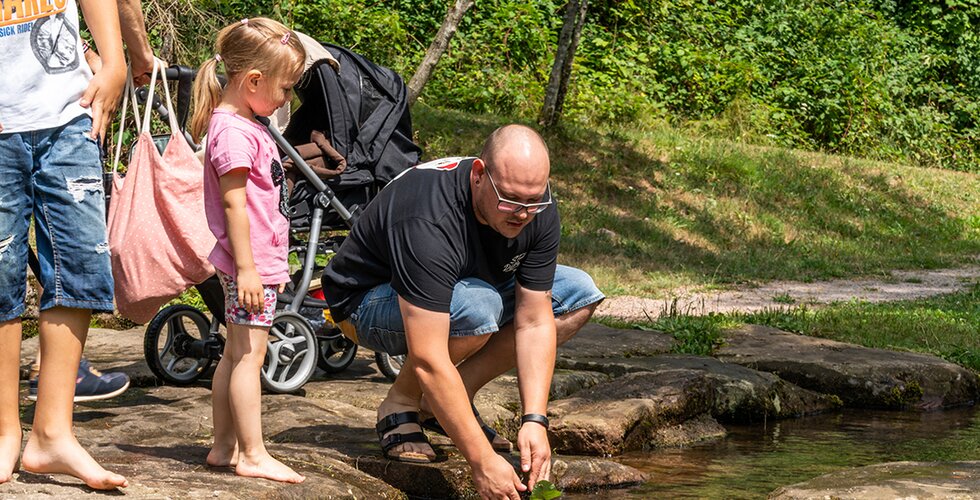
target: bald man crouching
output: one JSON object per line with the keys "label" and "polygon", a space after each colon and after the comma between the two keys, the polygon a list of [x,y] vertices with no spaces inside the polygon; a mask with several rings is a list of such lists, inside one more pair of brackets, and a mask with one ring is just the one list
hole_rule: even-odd
{"label": "bald man crouching", "polygon": [[[361,345],[393,355],[408,354],[401,371],[378,410],[377,429],[384,457],[398,461],[429,462],[436,457],[420,427],[449,435],[472,468],[476,489],[486,498],[516,498],[536,482],[550,476],[551,454],[547,433],[547,404],[557,346],[571,338],[586,323],[603,296],[585,272],[557,264],[561,222],[549,182],[550,162],[546,143],[532,128],[510,124],[491,133],[479,158],[448,158],[416,166],[392,181],[367,208],[323,274],[323,288],[333,316],[345,331]],[[509,451],[512,445],[480,420],[472,404],[475,393],[488,382],[516,365],[523,415],[518,440],[523,471],[529,473],[528,485],[523,484],[513,468],[497,451]]]}

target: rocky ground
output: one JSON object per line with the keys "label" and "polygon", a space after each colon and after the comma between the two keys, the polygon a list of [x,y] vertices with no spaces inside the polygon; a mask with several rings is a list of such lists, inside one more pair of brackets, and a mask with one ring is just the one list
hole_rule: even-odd
{"label": "rocky ground", "polygon": [[[556,483],[565,491],[592,491],[636,485],[649,479],[638,471],[604,458],[628,451],[681,445],[725,436],[725,423],[794,417],[844,406],[867,408],[913,408],[964,405],[980,396],[980,381],[975,373],[931,356],[877,350],[794,335],[767,328],[751,326],[727,333],[728,340],[717,358],[668,354],[674,339],[658,332],[619,330],[591,324],[560,351],[550,410],[552,443],[557,452]],[[77,405],[76,424],[80,440],[108,467],[126,475],[132,484],[122,494],[143,498],[210,497],[231,498],[278,497],[369,498],[467,498],[473,495],[468,469],[446,438],[433,437],[446,461],[431,465],[407,465],[381,459],[373,429],[375,408],[389,385],[364,354],[344,373],[330,378],[321,373],[296,395],[267,394],[263,399],[264,427],[272,452],[309,477],[305,484],[289,486],[238,478],[229,471],[203,467],[211,433],[209,395],[206,381],[190,387],[158,386],[142,359],[142,328],[125,331],[94,329],[86,351],[97,367],[130,373],[135,386],[118,399]],[[512,439],[517,427],[518,394],[513,376],[505,376],[489,385],[477,398],[477,405],[486,420]],[[19,473],[13,483],[0,486],[0,497],[33,498],[42,495],[73,497],[99,494],[66,477]],[[24,342],[23,365],[27,369],[37,344],[35,338]],[[33,406],[25,401],[23,408],[25,427],[32,421]]]}
{"label": "rocky ground", "polygon": [[[680,446],[725,437],[727,423],[752,423],[853,407],[917,411],[971,404],[980,396],[980,380],[975,372],[928,355],[872,349],[750,325],[727,333],[724,345],[713,358],[671,354],[674,338],[654,331],[618,330],[591,323],[559,352],[549,411],[555,456],[554,481],[565,491],[601,492],[599,497],[615,496],[651,478],[614,460],[623,452]],[[214,470],[203,466],[211,435],[208,379],[188,387],[160,386],[143,360],[143,328],[128,330],[93,329],[85,353],[100,369],[125,371],[133,380],[133,388],[117,399],[76,405],[76,429],[81,442],[108,467],[127,476],[132,486],[116,494],[144,498],[468,498],[474,496],[468,468],[447,438],[431,436],[445,460],[432,465],[409,465],[382,460],[374,431],[375,409],[387,390],[388,382],[376,369],[368,353],[362,352],[351,367],[339,375],[318,374],[297,395],[266,394],[263,399],[263,426],[272,452],[309,478],[301,485],[283,486],[269,481],[240,479],[229,470]],[[899,463],[853,469],[776,490],[773,498],[976,498],[978,463],[926,464]],[[980,267],[920,273],[902,278],[856,283],[790,284],[725,292],[716,296],[687,294],[673,308],[700,303],[703,311],[773,307],[772,298],[782,293],[808,303],[825,303],[851,293],[875,301],[878,293],[892,299],[945,293],[967,286],[980,275]],[[504,375],[479,394],[475,403],[486,420],[513,440],[518,426],[519,399],[513,375]],[[1,498],[102,496],[69,477],[20,473],[12,483],[0,485]],[[627,318],[654,316],[669,303],[619,298],[605,302],[600,312]],[[25,341],[22,353],[24,377],[38,345],[36,339]],[[25,399],[21,408],[25,427],[29,431],[34,406]],[[824,293],[807,298],[806,291],[817,289]]]}

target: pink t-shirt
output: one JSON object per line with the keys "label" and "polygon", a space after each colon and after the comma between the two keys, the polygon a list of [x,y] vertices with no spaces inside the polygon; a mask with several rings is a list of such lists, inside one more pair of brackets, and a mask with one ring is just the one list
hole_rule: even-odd
{"label": "pink t-shirt", "polygon": [[209,226],[217,241],[209,257],[210,262],[219,270],[237,279],[236,269],[227,232],[226,216],[223,208],[219,177],[236,168],[249,168],[246,186],[246,209],[249,222],[251,248],[256,269],[264,285],[275,285],[289,281],[287,256],[289,220],[280,212],[280,187],[273,182],[272,163],[279,160],[277,147],[265,127],[229,111],[216,109],[212,115],[208,128],[204,175],[205,209]]}

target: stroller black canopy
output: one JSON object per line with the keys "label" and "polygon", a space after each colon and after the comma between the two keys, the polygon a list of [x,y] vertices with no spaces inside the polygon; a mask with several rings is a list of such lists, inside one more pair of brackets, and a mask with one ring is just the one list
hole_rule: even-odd
{"label": "stroller black canopy", "polygon": [[412,126],[407,104],[407,89],[401,77],[393,70],[373,63],[364,57],[345,48],[327,43],[321,43],[339,63],[339,71],[325,60],[310,68],[295,90],[302,103],[293,114],[283,135],[292,144],[308,143],[312,130],[319,130],[325,134],[333,146],[347,161],[346,170],[339,176],[328,181],[336,189],[372,184],[379,189],[400,173],[419,162],[421,150],[412,140]]}

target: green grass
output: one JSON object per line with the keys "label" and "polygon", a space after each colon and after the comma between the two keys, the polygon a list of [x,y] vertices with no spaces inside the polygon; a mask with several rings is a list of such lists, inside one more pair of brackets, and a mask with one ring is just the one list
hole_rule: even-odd
{"label": "green grass", "polygon": [[728,315],[714,313],[703,316],[696,316],[673,311],[655,320],[647,322],[629,322],[609,317],[599,317],[594,320],[611,328],[629,328],[662,332],[673,336],[676,341],[673,346],[671,352],[678,354],[686,354],[704,356],[711,356],[723,343],[723,333],[725,329],[737,327],[741,324],[736,318]]}
{"label": "green grass", "polygon": [[980,282],[967,291],[924,299],[877,304],[862,302],[837,303],[825,308],[813,309],[802,307],[790,311],[778,312],[773,311],[740,316],[740,320],[747,323],[764,324],[794,332],[877,348],[904,350],[928,353],[980,371]]}
{"label": "green grass", "polygon": [[[642,128],[628,124],[599,130],[571,126],[545,134],[552,151],[552,186],[561,204],[563,229],[561,262],[587,269],[607,295],[662,296],[665,290],[680,286],[721,287],[779,279],[807,281],[862,276],[885,276],[890,270],[950,267],[968,262],[980,253],[980,175],[906,166],[776,148],[760,147],[682,134],[664,124]],[[418,142],[425,148],[425,158],[477,154],[486,135],[507,119],[434,109],[421,104],[412,108]]]}
{"label": "green grass", "polygon": [[654,321],[632,322],[608,318],[598,318],[599,322],[611,327],[656,330],[670,334],[678,340],[673,352],[702,355],[711,355],[722,343],[722,330],[744,324],[762,324],[792,332],[856,344],[868,347],[928,353],[958,364],[980,371],[980,283],[975,283],[970,290],[923,299],[874,304],[860,301],[833,304],[820,308],[799,307],[789,310],[770,310],[749,314],[736,313],[693,316],[682,314],[669,314]]}

